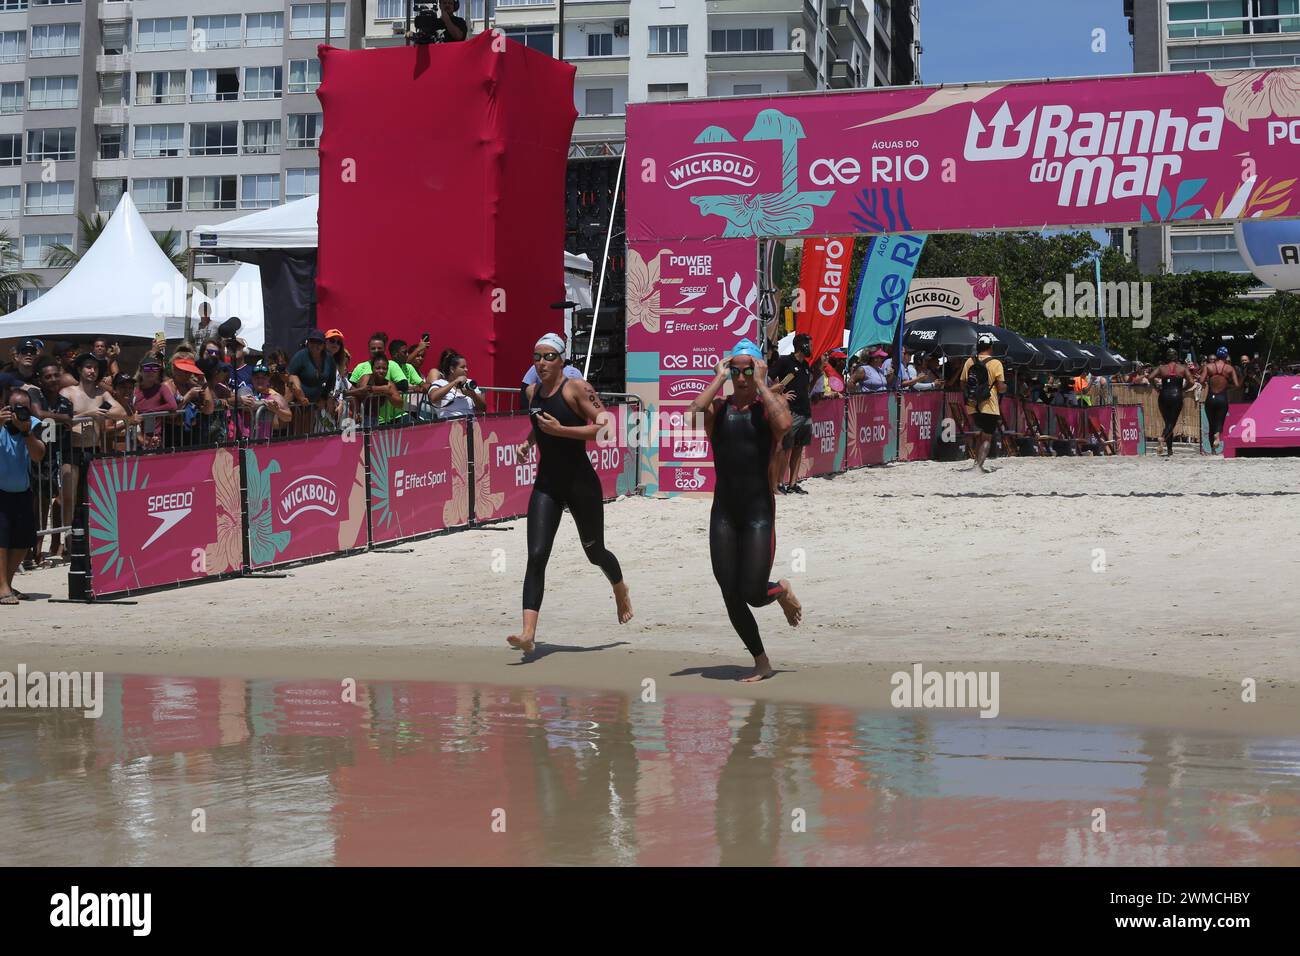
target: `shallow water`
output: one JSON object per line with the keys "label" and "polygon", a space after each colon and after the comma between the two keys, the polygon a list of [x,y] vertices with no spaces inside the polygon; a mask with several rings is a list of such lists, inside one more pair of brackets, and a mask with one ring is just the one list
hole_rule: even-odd
{"label": "shallow water", "polygon": [[[1300,739],[1222,737],[1171,731],[754,701],[682,694],[651,704],[616,693],[411,682],[359,684],[353,702],[343,702],[339,682],[107,676],[103,717],[92,720],[73,710],[0,710],[0,865],[418,864],[894,864],[1300,864]],[[1105,810],[1105,832],[1093,832],[1094,810]],[[204,811],[207,832],[194,832],[195,809]]]}

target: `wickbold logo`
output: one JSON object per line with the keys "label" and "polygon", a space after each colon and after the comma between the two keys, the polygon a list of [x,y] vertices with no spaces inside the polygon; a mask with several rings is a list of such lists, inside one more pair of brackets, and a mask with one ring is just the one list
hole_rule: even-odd
{"label": "wickbold logo", "polygon": [[321,512],[332,517],[338,514],[339,495],[337,487],[330,479],[317,475],[306,475],[295,480],[285,487],[278,499],[278,519],[283,524],[288,524],[301,515],[313,511]]}
{"label": "wickbold logo", "polygon": [[148,516],[159,521],[159,525],[142,545],[142,549],[148,547],[192,513],[194,502],[194,490],[191,486],[190,490],[149,496],[146,503]]}
{"label": "wickbold logo", "polygon": [[667,180],[668,188],[676,190],[703,181],[723,181],[750,188],[758,183],[758,170],[753,161],[744,156],[721,151],[698,153],[685,157],[670,165]]}
{"label": "wickbold logo", "polygon": [[671,380],[667,388],[667,397],[674,399],[678,399],[695,396],[704,393],[711,381],[703,378],[689,378],[679,378]]}

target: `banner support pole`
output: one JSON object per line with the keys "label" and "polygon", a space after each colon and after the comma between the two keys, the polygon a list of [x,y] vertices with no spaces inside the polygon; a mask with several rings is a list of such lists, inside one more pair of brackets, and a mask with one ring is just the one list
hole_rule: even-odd
{"label": "banner support pole", "polygon": [[610,213],[599,284],[593,312],[592,324],[587,347],[587,353],[583,375],[584,380],[588,378],[595,342],[595,334],[598,323],[608,262],[609,252],[626,158],[627,146],[626,141],[621,154]]}

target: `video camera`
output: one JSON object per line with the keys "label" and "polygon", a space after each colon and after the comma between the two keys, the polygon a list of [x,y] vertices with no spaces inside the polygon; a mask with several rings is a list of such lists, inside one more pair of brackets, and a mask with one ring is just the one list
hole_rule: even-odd
{"label": "video camera", "polygon": [[[416,3],[412,7],[414,38],[415,43],[430,43],[441,42],[443,38],[443,22],[437,1],[436,2]],[[459,10],[460,5],[458,1],[452,6],[455,11]]]}

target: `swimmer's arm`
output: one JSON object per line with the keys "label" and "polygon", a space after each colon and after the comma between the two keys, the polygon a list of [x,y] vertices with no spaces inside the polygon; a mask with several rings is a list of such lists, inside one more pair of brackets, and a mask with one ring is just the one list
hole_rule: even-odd
{"label": "swimmer's arm", "polygon": [[578,414],[592,424],[581,426],[561,426],[561,436],[589,440],[596,439],[604,427],[613,420],[613,416],[604,407],[593,386],[584,380],[574,379],[567,379],[563,388],[569,392],[569,396],[576,404]]}
{"label": "swimmer's arm", "polygon": [[[709,385],[691,404],[688,409],[688,415],[694,422],[701,413],[704,417],[703,425],[706,431],[711,433],[714,420],[716,416],[715,407],[715,401],[728,375],[728,360],[724,359],[719,362],[717,373]],[[767,388],[764,380],[763,387]]]}

